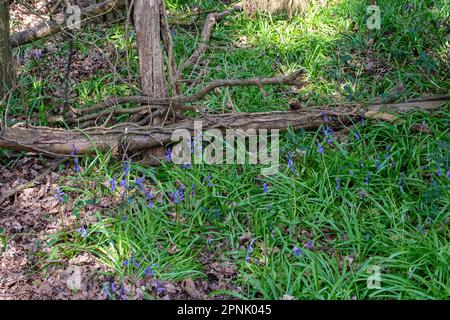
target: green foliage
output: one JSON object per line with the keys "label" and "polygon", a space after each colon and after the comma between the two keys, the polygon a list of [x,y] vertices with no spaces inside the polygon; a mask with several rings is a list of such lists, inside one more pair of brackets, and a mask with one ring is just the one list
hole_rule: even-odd
{"label": "green foliage", "polygon": [[[447,105],[441,113],[408,115],[397,124],[371,122],[355,124],[342,142],[326,143],[321,132],[288,132],[283,135],[282,161],[290,154],[298,176],[283,163],[280,173],[262,181],[259,166],[198,166],[183,168],[167,163],[156,169],[133,164],[128,176],[107,153],[79,160],[83,172],[77,174],[62,188],[75,202],[74,214],[81,225],[88,226],[85,238],[77,229],[54,235],[49,241],[53,249],[46,258],[53,260],[89,251],[120,276],[142,276],[148,265],[153,268],[157,277],[163,280],[178,280],[205,276],[198,258],[200,253],[211,252],[238,265],[238,275],[233,281],[244,289],[241,298],[280,299],[286,294],[299,299],[446,299],[449,295],[449,198],[449,114]],[[382,14],[381,30],[369,31],[365,25],[367,0],[342,0],[323,8],[311,7],[307,13],[287,21],[281,17],[260,16],[254,20],[239,13],[217,26],[209,50],[204,59],[209,62],[206,76],[199,66],[185,71],[184,78],[203,77],[200,83],[219,78],[239,78],[283,74],[303,66],[307,70],[308,85],[295,96],[308,105],[336,102],[368,101],[384,95],[401,84],[405,89],[399,97],[449,93],[448,37],[449,1],[378,1]],[[127,41],[124,27],[118,26],[100,34],[94,29],[80,36],[101,46],[109,44],[125,56],[117,66],[117,73],[137,85],[131,88],[118,81],[114,74],[95,74],[76,83],[77,98],[72,101],[76,106],[89,106],[110,96],[138,93],[138,61],[131,30]],[[265,98],[258,88],[226,88],[208,96],[203,105],[214,111],[226,110],[230,99],[237,111],[261,111],[286,109],[292,92],[270,86]],[[10,114],[36,113],[35,122],[44,125],[51,110],[42,89],[46,80],[33,73],[33,61],[26,65],[20,83],[28,89],[7,101]],[[175,55],[179,62],[193,51],[198,41],[198,34],[181,27],[174,27]],[[218,1],[192,1],[170,0],[167,6],[172,13],[190,13],[194,4],[206,10],[218,7]],[[381,289],[367,289],[368,268],[373,265],[381,266]],[[89,223],[83,214],[89,206],[106,202],[110,204],[103,212],[92,212],[98,222]],[[151,206],[135,181],[144,175],[154,197]],[[246,244],[240,243],[240,238],[248,232],[254,240],[250,261],[246,261]],[[185,200],[178,204],[171,202],[171,194],[183,187]],[[413,133],[412,126],[421,122],[430,129],[431,134]],[[131,189],[123,196],[119,181],[125,180]],[[323,155],[317,152],[318,141],[326,147]],[[186,95],[199,89],[184,86]],[[110,179],[115,179],[117,187],[111,192]],[[123,264],[132,257],[138,264]],[[301,248],[301,255],[294,254],[294,247]],[[81,45],[80,50],[87,53],[90,49]],[[268,193],[263,192],[263,183],[268,185]],[[310,240],[314,248],[305,248]],[[57,54],[64,56],[64,48]]]}

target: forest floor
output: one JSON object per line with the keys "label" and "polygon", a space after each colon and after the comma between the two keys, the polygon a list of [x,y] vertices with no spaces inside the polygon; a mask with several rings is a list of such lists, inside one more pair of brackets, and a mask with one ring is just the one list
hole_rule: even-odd
{"label": "forest floor", "polygon": [[[346,128],[328,128],[326,123],[316,131],[288,131],[281,136],[280,173],[263,178],[260,165],[210,165],[178,166],[166,160],[157,168],[115,159],[107,152],[65,161],[39,183],[20,192],[0,206],[0,299],[335,299],[446,299],[450,296],[449,185],[450,121],[448,103],[440,112],[408,114],[395,123],[364,119]],[[183,91],[189,95],[211,79],[267,77],[288,73],[301,67],[307,71],[307,87],[268,87],[264,96],[258,88],[225,88],[208,95],[202,106],[212,112],[284,110],[336,103],[398,101],[408,98],[449,93],[449,4],[445,1],[378,1],[382,14],[381,30],[367,30],[367,1],[340,0],[323,7],[310,7],[305,14],[289,19],[264,15],[252,19],[239,12],[225,19],[215,28],[210,49],[200,64],[184,73]],[[125,29],[124,22],[113,25],[98,23],[90,25],[76,36],[70,79],[69,103],[87,107],[108,97],[139,93],[138,68],[134,31]],[[60,108],[68,40],[61,34],[19,48],[14,52],[19,71],[19,90],[0,106],[3,115],[7,107],[10,125],[28,119],[35,125],[48,125],[48,118]],[[39,176],[54,160],[31,154],[0,150],[0,194]],[[190,18],[173,26],[174,49],[179,62],[194,50],[204,14],[198,20]],[[169,0],[166,5],[175,18],[197,10],[224,9],[224,1],[189,1]],[[14,10],[12,24],[15,31],[36,22]],[[380,286],[370,285],[376,272],[380,275]]]}

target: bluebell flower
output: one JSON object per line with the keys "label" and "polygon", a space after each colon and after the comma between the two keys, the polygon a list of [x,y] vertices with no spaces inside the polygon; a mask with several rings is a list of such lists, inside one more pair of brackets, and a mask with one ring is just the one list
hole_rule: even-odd
{"label": "bluebell flower", "polygon": [[256,239],[252,239],[248,245],[246,251],[246,260],[248,263],[251,259],[251,252],[252,254],[254,250],[252,246]]}
{"label": "bluebell flower", "polygon": [[65,194],[59,187],[56,189],[55,198],[59,200],[57,201],[63,202],[65,201],[65,197],[64,199]]}
{"label": "bluebell flower", "polygon": [[294,256],[300,256],[302,255],[302,251],[299,247],[295,246],[294,247],[292,251]]}
{"label": "bluebell flower", "polygon": [[154,275],[154,270],[149,266],[147,266],[144,271],[144,276],[149,276],[154,277],[155,273]]}
{"label": "bluebell flower", "polygon": [[130,171],[130,162],[128,161],[126,161],[122,163],[122,170],[126,178],[129,175]]}
{"label": "bluebell flower", "polygon": [[342,180],[341,178],[337,178],[336,181],[336,186],[335,188],[337,192],[339,190],[341,186],[340,183],[341,185],[341,180]]}
{"label": "bluebell flower", "polygon": [[129,262],[127,259],[123,261],[123,265],[126,266],[130,265],[129,264]]}
{"label": "bluebell flower", "polygon": [[450,171],[449,169],[446,173],[447,178],[449,178],[450,180]]}
{"label": "bluebell flower", "polygon": [[155,287],[157,295],[158,294],[159,294],[165,291],[165,288],[161,286],[161,282],[158,280],[157,279]]}
{"label": "bluebell flower", "polygon": [[440,177],[442,176],[442,173],[441,169],[439,169],[436,171],[436,175]]}
{"label": "bluebell flower", "polygon": [[153,203],[154,202],[150,201],[148,203],[148,207],[147,205],[148,209],[152,209],[153,205]]}
{"label": "bluebell flower", "polygon": [[208,181],[207,185],[208,187],[212,187],[213,185],[213,183],[211,181],[211,176],[209,173],[208,176],[203,180]]}
{"label": "bluebell flower", "polygon": [[167,147],[165,153],[166,160],[167,162],[171,162],[172,158],[172,154],[171,156],[172,151],[170,147]]}
{"label": "bluebell flower", "polygon": [[356,132],[353,133],[354,135],[355,140],[359,140],[360,137],[358,133]]}
{"label": "bluebell flower", "polygon": [[78,149],[73,143],[72,145],[72,149],[73,149],[71,153],[71,156],[76,158],[74,160],[75,167],[75,171],[78,173],[80,172],[79,161],[80,160],[76,157],[75,156],[76,152],[77,154],[79,150]]}
{"label": "bluebell flower", "polygon": [[313,250],[314,248],[313,240],[310,239],[305,246],[308,250]]}
{"label": "bluebell flower", "polygon": [[333,134],[333,130],[324,126],[323,125],[321,129],[326,141],[327,144],[331,144],[333,140],[332,141]]}
{"label": "bluebell flower", "polygon": [[324,149],[322,145],[319,143],[318,142],[318,147],[317,151],[319,154],[323,154],[324,153]]}
{"label": "bluebell flower", "polygon": [[112,298],[111,296],[110,289],[108,285],[106,285],[104,289],[105,297],[106,295],[106,300],[110,300]]}
{"label": "bluebell flower", "polygon": [[195,184],[192,184],[191,189],[191,196],[192,198],[195,194],[195,188],[196,188]]}
{"label": "bluebell flower", "polygon": [[81,236],[82,238],[86,238],[87,234],[87,230],[83,224],[80,229]]}
{"label": "bluebell flower", "polygon": [[143,178],[138,177],[136,180],[136,183],[140,191],[143,192],[144,188],[143,185],[144,179],[145,181],[145,176],[141,177]]}
{"label": "bluebell flower", "polygon": [[368,185],[369,183],[370,177],[370,173],[368,173],[364,180],[365,184]]}
{"label": "bluebell flower", "polygon": [[43,55],[43,51],[40,49],[35,49],[31,52],[33,52],[33,58],[37,60],[41,59],[41,58]]}
{"label": "bluebell flower", "polygon": [[135,260],[133,254],[131,257],[131,261],[135,267],[135,268],[139,268],[139,263]]}
{"label": "bluebell flower", "polygon": [[287,165],[291,172],[292,172],[297,176],[299,176],[298,172],[295,170],[292,158],[293,157],[293,153],[291,152],[289,152],[287,156]]}
{"label": "bluebell flower", "polygon": [[326,112],[321,112],[322,118],[324,123],[328,122],[327,121],[327,117],[325,113]]}
{"label": "bluebell flower", "polygon": [[110,283],[111,291],[114,293],[116,290],[115,284],[113,280],[111,279],[110,278]]}
{"label": "bluebell flower", "polygon": [[111,179],[109,182],[110,186],[110,191],[113,192],[115,191],[117,184],[116,186],[116,181],[115,179]]}
{"label": "bluebell flower", "polygon": [[268,192],[267,184],[268,183],[264,182],[263,187],[263,192],[266,193]]}
{"label": "bluebell flower", "polygon": [[176,204],[178,204],[182,202],[183,200],[181,199],[180,192],[178,191],[176,191],[171,193],[172,202]]}
{"label": "bluebell flower", "polygon": [[121,284],[119,291],[119,299],[122,300],[124,299],[125,291],[124,286]]}
{"label": "bluebell flower", "polygon": [[380,161],[378,156],[377,155],[376,162],[376,166],[378,171],[382,170],[381,169],[381,166]]}
{"label": "bluebell flower", "polygon": [[78,173],[81,171],[79,165],[79,159],[77,158],[74,159],[75,168],[75,172]]}

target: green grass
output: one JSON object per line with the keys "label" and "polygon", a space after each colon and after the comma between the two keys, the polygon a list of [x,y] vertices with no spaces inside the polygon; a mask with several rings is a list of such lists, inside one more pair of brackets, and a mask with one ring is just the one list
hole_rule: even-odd
{"label": "green grass", "polygon": [[[450,293],[449,200],[449,105],[433,115],[419,113],[408,115],[395,124],[372,121],[355,124],[344,140],[327,144],[321,132],[287,132],[282,135],[281,170],[276,176],[262,180],[259,166],[238,165],[211,166],[197,165],[189,169],[166,163],[156,169],[132,163],[130,175],[124,175],[121,165],[107,153],[79,159],[83,171],[68,178],[61,187],[74,203],[78,224],[70,231],[53,235],[48,241],[52,249],[42,262],[72,257],[81,252],[89,252],[110,268],[119,279],[129,275],[142,276],[146,267],[151,266],[157,278],[166,281],[178,281],[191,277],[206,277],[198,258],[200,253],[214,252],[217,261],[228,260],[238,266],[238,274],[232,283],[241,286],[243,298],[278,299],[286,295],[301,299],[447,299]],[[448,61],[448,24],[450,8],[447,1],[384,1],[378,1],[382,12],[381,30],[369,31],[366,27],[366,1],[342,1],[324,8],[314,9],[289,21],[280,17],[260,16],[256,19],[250,19],[241,14],[228,18],[216,28],[209,51],[205,57],[209,64],[203,81],[222,78],[267,77],[288,72],[303,66],[307,71],[308,85],[296,96],[304,103],[313,105],[332,102],[367,101],[383,96],[401,83],[405,89],[403,97],[448,93],[450,87]],[[237,111],[285,110],[293,94],[286,88],[265,88],[269,97],[263,97],[258,88],[228,88],[210,95],[202,104],[212,110],[223,110],[231,98]],[[132,94],[136,89],[121,84],[112,74],[96,74],[76,84],[77,97],[73,104],[91,105],[111,95]],[[49,106],[44,103],[41,79],[32,71],[35,66],[27,65],[28,75],[21,78],[24,87],[32,89],[12,98],[9,112],[20,114],[32,106],[38,123],[45,124]],[[124,27],[113,27],[105,34],[94,29],[80,37],[78,46],[85,49],[91,40],[100,46],[110,44],[122,52],[128,52],[132,76],[129,80],[137,86],[138,65],[135,46],[124,39]],[[176,55],[179,62],[194,50],[198,35],[178,27],[174,38]],[[96,213],[98,223],[87,222],[84,211],[90,203],[101,204],[106,200],[117,203],[105,211]],[[216,1],[173,1],[167,4],[172,12],[189,12],[188,5],[196,2],[204,9],[214,8]],[[370,266],[379,266],[381,270],[381,289],[367,288]],[[151,209],[135,181],[145,175],[145,186],[155,195]],[[121,201],[123,189],[118,186],[112,193],[109,182],[113,178],[118,182],[126,179],[131,189]],[[238,239],[248,232],[254,240],[250,261],[246,260],[246,243],[240,243]],[[179,204],[171,202],[171,193],[178,190],[185,185],[185,200]],[[410,128],[417,123],[426,124],[432,133],[417,133]],[[200,68],[185,70],[185,78],[197,78]],[[118,73],[124,77],[130,76],[123,58]],[[296,174],[285,164],[289,153],[292,158]],[[87,236],[83,238],[77,228],[87,225]],[[319,141],[325,148],[323,155],[316,152]],[[139,265],[123,264],[132,257]],[[294,247],[301,248],[302,255],[294,255]],[[263,193],[263,182],[268,184],[268,193]],[[311,250],[305,247],[309,240],[314,244]],[[185,88],[187,94],[199,88]],[[181,216],[181,224],[174,218]],[[63,48],[58,54],[64,56]]]}

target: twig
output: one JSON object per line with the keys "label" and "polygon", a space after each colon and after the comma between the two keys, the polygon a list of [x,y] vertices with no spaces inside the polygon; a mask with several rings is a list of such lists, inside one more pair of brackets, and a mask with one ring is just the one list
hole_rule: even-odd
{"label": "twig", "polygon": [[214,26],[224,18],[228,15],[234,12],[243,9],[239,6],[234,7],[221,13],[211,13],[207,16],[202,33],[200,38],[200,42],[197,48],[187,60],[182,64],[178,70],[178,74],[181,75],[184,69],[189,66],[196,65],[206,51],[208,47]]}
{"label": "twig", "polygon": [[63,159],[52,164],[41,174],[31,181],[25,183],[5,192],[4,193],[0,198],[0,206],[8,199],[13,196],[22,191],[26,189],[34,187],[44,179],[49,176],[50,173],[66,160],[67,159]]}

